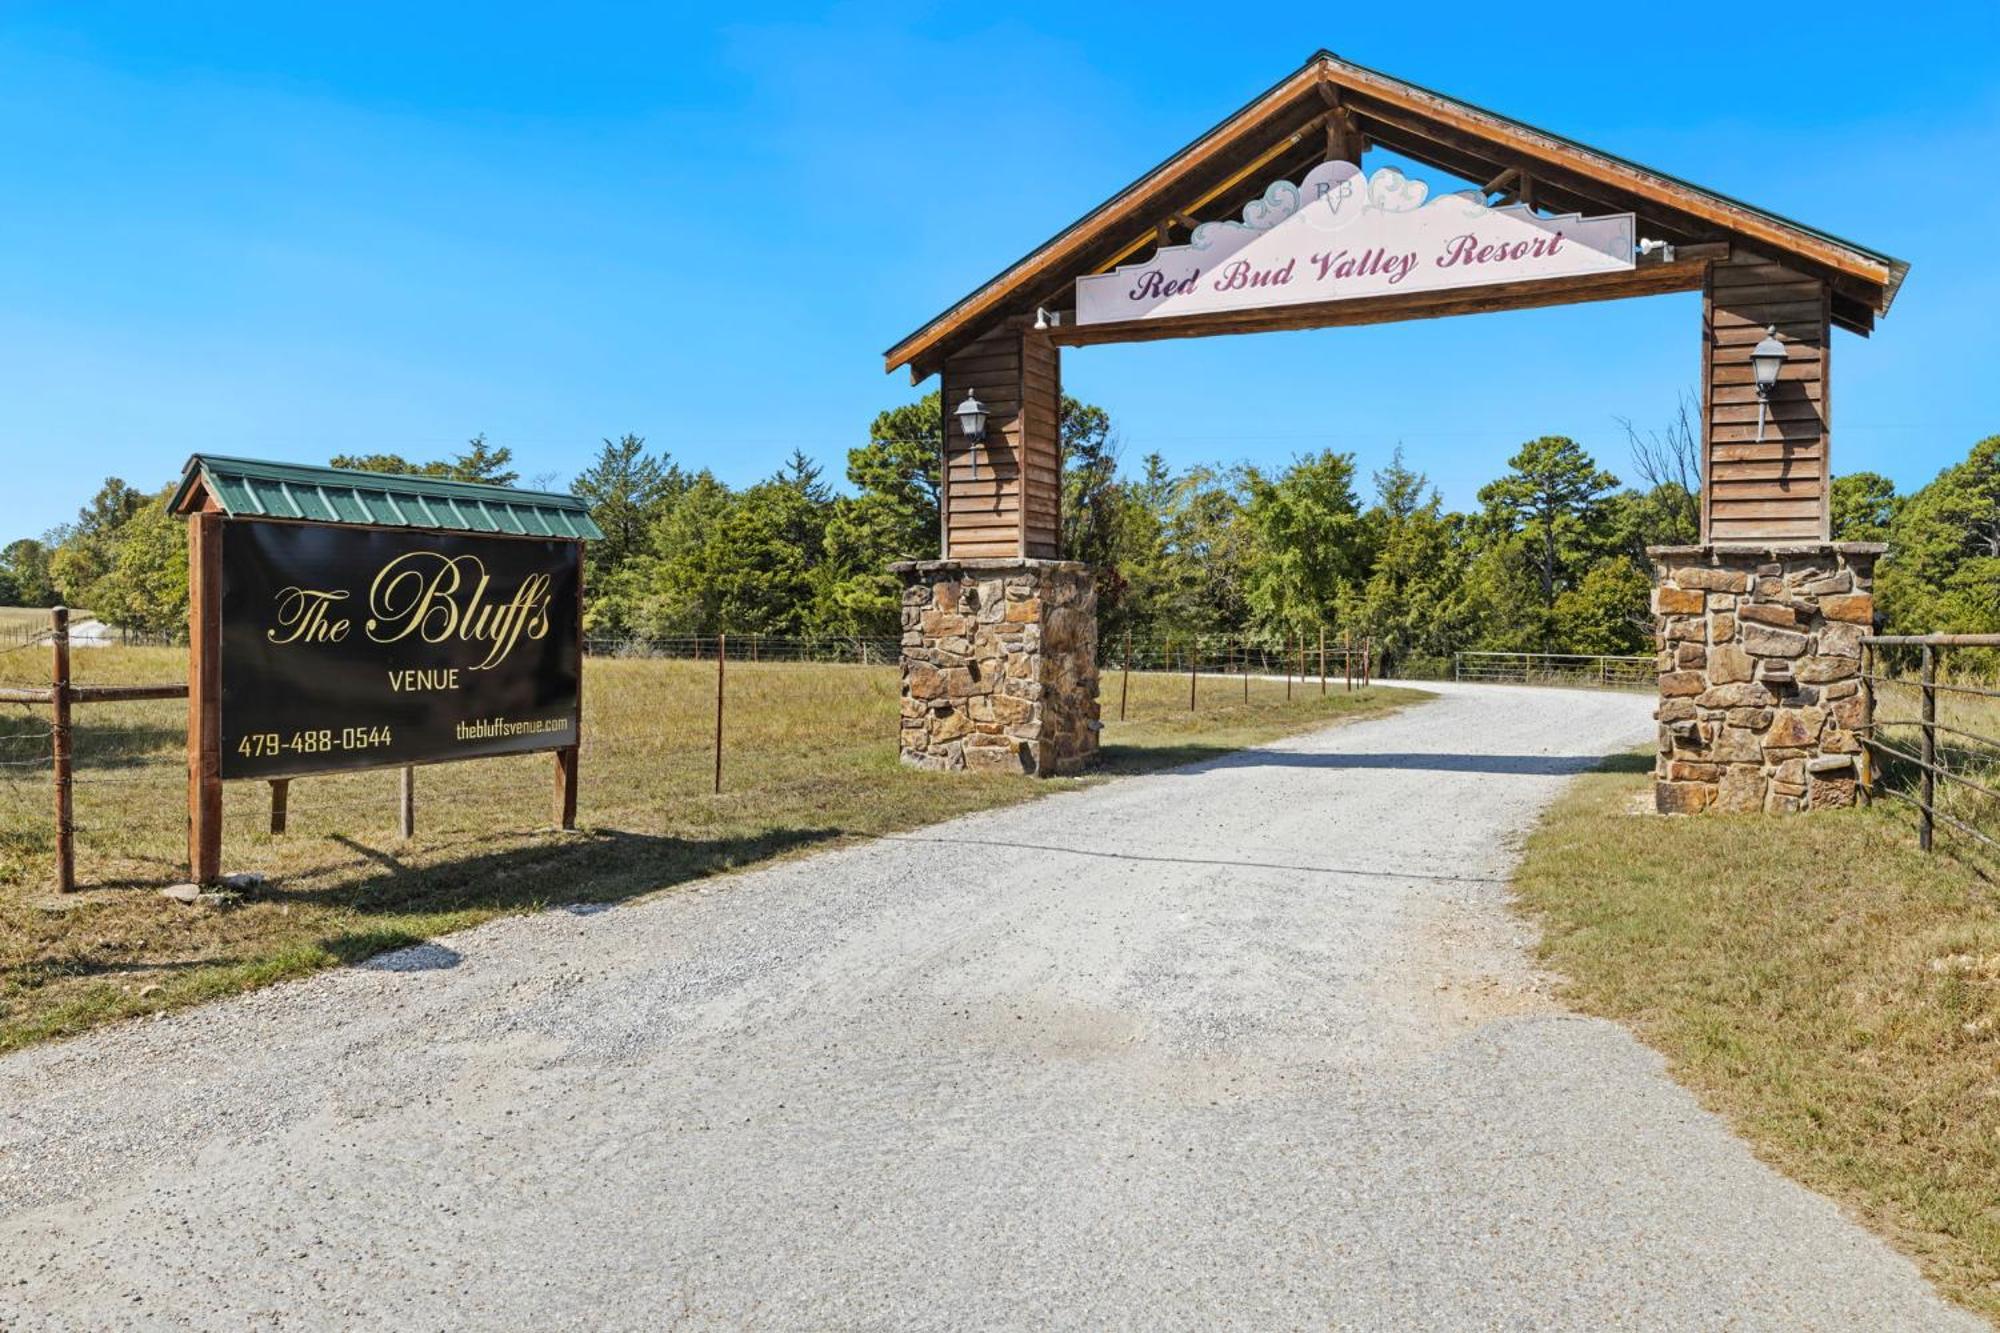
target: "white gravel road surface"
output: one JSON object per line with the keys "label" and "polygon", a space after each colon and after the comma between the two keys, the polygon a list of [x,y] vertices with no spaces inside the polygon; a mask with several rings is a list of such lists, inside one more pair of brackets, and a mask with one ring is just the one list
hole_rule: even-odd
{"label": "white gravel road surface", "polygon": [[1938,1300],[1910,1264],[1822,1199],[1767,1170],[1618,1026],[1565,1013],[1530,966],[1503,882],[1519,837],[1568,774],[1649,734],[1645,696],[1450,686],[1434,704],[1166,775],[1127,779],[623,906],[502,921],[367,965],[0,1059],[0,1328],[778,1328],[1935,1329],[1983,1326]]}

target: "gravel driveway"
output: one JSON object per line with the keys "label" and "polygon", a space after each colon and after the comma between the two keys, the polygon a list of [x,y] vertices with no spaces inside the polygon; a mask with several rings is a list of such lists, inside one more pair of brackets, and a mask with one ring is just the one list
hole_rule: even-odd
{"label": "gravel driveway", "polygon": [[1516,840],[1569,773],[1650,734],[1646,696],[1447,686],[1437,703],[1173,773],[1121,781],[761,870],[638,904],[502,921],[355,968],[0,1060],[0,1327],[767,1328],[1983,1328],[1936,1299],[1909,1264],[1821,1199],[1764,1168],[1618,1026],[1565,1013],[1528,965],[1503,884]]}

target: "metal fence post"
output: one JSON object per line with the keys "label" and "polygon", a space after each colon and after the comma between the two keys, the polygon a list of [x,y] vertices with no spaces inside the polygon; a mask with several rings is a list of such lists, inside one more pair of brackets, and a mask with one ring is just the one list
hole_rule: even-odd
{"label": "metal fence post", "polygon": [[1926,643],[1922,649],[1921,700],[1921,800],[1919,830],[1919,846],[1925,853],[1932,850],[1934,836],[1936,787],[1935,772],[1937,762],[1936,745],[1936,648]]}
{"label": "metal fence post", "polygon": [[718,635],[718,649],[716,661],[716,694],[714,752],[713,793],[718,794],[722,791],[724,692],[726,661],[726,633]]}
{"label": "metal fence post", "polygon": [[54,784],[57,848],[57,890],[65,894],[75,889],[74,823],[73,816],[73,740],[71,718],[71,673],[68,610],[64,605],[52,609],[52,641],[54,654],[51,695],[52,711],[52,763]]}
{"label": "metal fence post", "polygon": [[1199,636],[1195,635],[1191,640],[1189,656],[1189,710],[1193,712],[1196,708],[1197,677],[1199,654]]}
{"label": "metal fence post", "polygon": [[1129,680],[1132,663],[1132,637],[1129,628],[1125,635],[1123,671],[1121,677],[1121,684],[1119,710],[1119,721],[1126,721],[1129,690]]}
{"label": "metal fence post", "polygon": [[1875,767],[1873,744],[1875,739],[1874,726],[1874,712],[1875,702],[1873,678],[1876,673],[1877,651],[1872,644],[1864,643],[1862,649],[1860,690],[1863,701],[1863,718],[1860,733],[1862,741],[1860,753],[1857,757],[1859,769],[1857,792],[1860,803],[1865,806],[1872,804]]}

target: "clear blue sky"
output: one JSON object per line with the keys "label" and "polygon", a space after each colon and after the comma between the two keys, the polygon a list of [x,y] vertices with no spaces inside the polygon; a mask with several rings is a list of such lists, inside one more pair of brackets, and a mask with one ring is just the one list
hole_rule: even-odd
{"label": "clear blue sky", "polygon": [[[1835,335],[1835,466],[1918,484],[2000,425],[2000,196],[1986,178],[2000,158],[2000,6],[1846,4],[1714,14],[1667,6],[1481,3],[1363,8],[1085,4],[991,6],[0,4],[0,447],[8,477],[0,538],[66,519],[106,473],[159,486],[194,449],[312,461],[346,450],[440,455],[481,430],[563,486],[605,436],[630,431],[734,483],[769,474],[796,444],[838,472],[875,411],[917,392],[880,369],[882,349],[1323,47],[1759,203],[1910,260],[1913,276],[1873,339]],[[1620,416],[1661,423],[1696,376],[1698,303],[1689,295],[1458,320],[1069,352],[1065,386],[1114,413],[1128,457],[1279,463],[1304,448],[1340,447],[1376,468],[1397,443],[1462,506],[1523,437],[1567,432],[1624,470]]]}

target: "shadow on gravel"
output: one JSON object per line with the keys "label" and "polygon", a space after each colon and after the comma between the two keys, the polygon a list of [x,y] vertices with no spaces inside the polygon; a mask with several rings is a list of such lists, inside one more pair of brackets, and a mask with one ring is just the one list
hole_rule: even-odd
{"label": "shadow on gravel", "polygon": [[[258,892],[260,901],[337,907],[360,916],[488,910],[516,910],[562,904],[570,908],[617,901],[837,839],[844,832],[838,828],[772,829],[755,835],[712,839],[685,839],[612,830],[586,832],[551,843],[467,854],[456,853],[420,864],[405,863],[389,850],[348,838],[339,839],[375,868],[326,887],[288,887],[281,881]],[[364,927],[325,945],[343,959],[418,944],[418,939],[385,937]]]}
{"label": "shadow on gravel", "polygon": [[1196,772],[1233,768],[1270,767],[1334,770],[1344,769],[1470,773],[1499,775],[1568,776],[1601,770],[1626,761],[1620,756],[1496,755],[1448,753],[1308,753],[1267,749],[1252,749],[1217,753],[1211,758],[1190,760],[1200,765]]}

